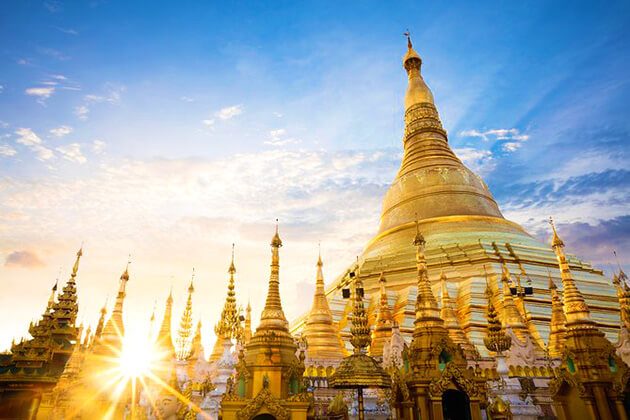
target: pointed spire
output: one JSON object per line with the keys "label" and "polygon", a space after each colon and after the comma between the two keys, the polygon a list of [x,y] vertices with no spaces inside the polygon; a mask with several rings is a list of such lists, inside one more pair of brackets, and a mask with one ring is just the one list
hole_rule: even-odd
{"label": "pointed spire", "polygon": [[492,293],[488,284],[486,289],[487,305],[487,324],[486,335],[484,338],[484,344],[488,350],[499,354],[508,350],[511,346],[511,337],[506,335],[504,329],[492,302]]}
{"label": "pointed spire", "polygon": [[370,347],[370,355],[374,357],[379,357],[383,356],[384,346],[391,340],[393,319],[389,306],[386,287],[386,279],[382,271],[379,278],[380,291],[378,311],[375,323],[375,327],[372,333],[372,339]]}
{"label": "pointed spire", "polygon": [[368,320],[363,301],[363,284],[357,272],[354,282],[353,301],[352,324],[350,329],[351,335],[351,344],[353,345],[355,354],[364,354],[366,348],[370,342],[370,328],[368,324]]}
{"label": "pointed spire", "polygon": [[49,312],[52,309],[54,305],[56,292],[58,287],[58,278],[51,290],[51,294],[50,294],[47,306],[47,311],[45,312]]}
{"label": "pointed spire", "polygon": [[271,269],[269,281],[268,290],[265,306],[262,312],[260,323],[256,333],[260,330],[276,330],[288,334],[288,322],[283,311],[279,291],[279,273],[280,269],[279,248],[283,245],[279,235],[278,222],[276,218],[276,225],[275,234],[272,239],[271,244],[271,250],[272,254],[271,263]]}
{"label": "pointed spire", "polygon": [[[235,281],[234,277],[236,270],[234,260],[234,244],[232,244],[232,253],[231,262],[228,270],[229,276],[228,288],[226,298],[220,319],[215,328],[215,332],[218,337],[230,340],[235,339],[239,339],[241,334],[240,321],[236,303],[235,286]],[[223,350],[221,347],[220,351],[222,354]]]}
{"label": "pointed spire", "polygon": [[102,334],[103,328],[104,328],[105,318],[107,314],[107,298],[103,306],[100,311],[100,315],[97,326],[95,330],[94,337],[94,341],[100,338]]}
{"label": "pointed spire", "polygon": [[173,298],[172,293],[172,287],[166,300],[164,315],[156,341],[156,347],[158,351],[163,359],[171,359],[175,358],[175,349],[174,349],[171,331]]}
{"label": "pointed spire", "polygon": [[564,349],[564,344],[566,333],[566,319],[563,307],[563,304],[558,292],[557,287],[552,278],[550,272],[548,272],[549,282],[549,288],[551,296],[551,314],[549,340],[547,346],[550,357],[561,357]]}
{"label": "pointed spire", "polygon": [[248,303],[246,309],[246,313],[244,323],[243,336],[243,340],[244,344],[247,344],[251,338],[252,334],[251,319],[251,311],[252,311],[250,303],[248,299]]}
{"label": "pointed spire", "polygon": [[416,248],[417,282],[416,322],[416,324],[431,320],[443,325],[443,321],[440,317],[440,313],[436,299],[433,293],[428,275],[425,253],[425,247],[426,243],[422,235],[419,230],[419,225],[416,219],[416,233],[413,244]]}
{"label": "pointed spire", "polygon": [[323,360],[340,360],[345,354],[339,333],[334,325],[332,315],[325,292],[325,286],[323,272],[323,263],[320,250],[316,266],[316,284],[312,307],[306,319],[303,335],[307,343],[307,353],[310,359]]}
{"label": "pointed spire", "polygon": [[194,282],[194,267],[193,270],[190,284],[188,288],[188,296],[185,308],[182,314],[178,333],[176,353],[178,360],[185,360],[191,355],[191,338],[193,322],[192,317],[192,295],[194,291],[193,280]]}
{"label": "pointed spire", "polygon": [[73,266],[71,277],[72,280],[74,281],[78,272],[80,259],[83,254],[82,245],[81,247],[77,253],[75,262]]}
{"label": "pointed spire", "polygon": [[126,285],[129,280],[129,272],[128,270],[130,261],[128,261],[125,269],[120,278],[119,288],[114,307],[111,317],[108,319],[102,332],[102,339],[110,342],[109,344],[115,348],[122,349],[122,338],[124,334],[123,310],[124,300],[126,296]]}
{"label": "pointed spire", "polygon": [[564,243],[560,238],[557,232],[551,216],[549,222],[553,230],[552,248],[556,254],[559,265],[563,286],[564,308],[568,325],[578,322],[592,323],[590,316],[590,312],[585,300],[572,277],[568,262],[564,250]]}

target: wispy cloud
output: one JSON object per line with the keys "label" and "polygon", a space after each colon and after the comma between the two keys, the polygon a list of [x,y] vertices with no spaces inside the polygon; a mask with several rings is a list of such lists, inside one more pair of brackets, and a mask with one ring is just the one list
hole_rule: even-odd
{"label": "wispy cloud", "polygon": [[54,154],[52,150],[44,146],[42,141],[36,133],[29,128],[20,128],[14,133],[18,135],[17,143],[24,145],[36,154],[36,158],[41,161],[47,161],[54,158]]}
{"label": "wispy cloud", "polygon": [[181,95],[180,100],[184,102],[190,102],[188,103],[195,102],[195,99],[191,97],[186,96],[182,96]]}
{"label": "wispy cloud", "polygon": [[49,131],[52,136],[59,138],[63,137],[73,132],[73,128],[69,126],[65,125],[61,125],[61,126],[54,128],[50,130]]}
{"label": "wispy cloud", "polygon": [[85,163],[87,160],[81,151],[81,145],[77,143],[73,143],[57,147],[56,149],[60,154],[63,158],[69,161],[81,164]]}
{"label": "wispy cloud", "polygon": [[106,146],[106,142],[97,139],[92,142],[92,152],[97,155],[98,155],[102,154],[105,150]]}
{"label": "wispy cloud", "polygon": [[5,262],[5,266],[10,267],[30,268],[39,267],[43,266],[44,264],[35,252],[24,250],[20,251],[14,251],[9,254],[6,258]]}
{"label": "wispy cloud", "polygon": [[52,0],[45,0],[43,4],[44,8],[45,8],[51,13],[56,13],[62,10],[62,4],[60,1]]}
{"label": "wispy cloud", "polygon": [[81,105],[74,108],[74,113],[80,121],[81,120],[87,120],[90,111],[88,107],[84,105]]}
{"label": "wispy cloud", "polygon": [[13,156],[17,154],[17,152],[14,148],[9,145],[5,144],[0,144],[0,157],[9,157]]}
{"label": "wispy cloud", "polygon": [[38,51],[40,53],[47,56],[59,61],[65,61],[70,60],[71,57],[60,51],[53,48],[39,48]]}
{"label": "wispy cloud", "polygon": [[273,146],[277,147],[284,146],[290,144],[295,144],[300,143],[300,140],[291,137],[287,137],[287,133],[286,129],[276,129],[269,132],[269,139],[263,142],[264,144]]}
{"label": "wispy cloud", "polygon": [[461,137],[474,137],[479,138],[486,142],[492,141],[501,143],[502,150],[506,152],[512,152],[521,147],[523,142],[529,140],[530,136],[526,134],[521,133],[519,129],[513,128],[507,129],[493,129],[482,131],[474,129],[460,131],[458,134]]}
{"label": "wispy cloud", "polygon": [[464,164],[474,172],[482,176],[484,176],[493,171],[496,167],[496,162],[491,151],[487,150],[482,150],[471,148],[459,148],[454,150],[454,151]]}
{"label": "wispy cloud", "polygon": [[0,85],[0,92],[1,94],[4,90],[4,86],[2,85]]}
{"label": "wispy cloud", "polygon": [[70,28],[54,27],[57,30],[65,34],[76,36],[80,33],[74,29]]}
{"label": "wispy cloud", "polygon": [[43,87],[34,87],[25,89],[25,94],[29,96],[33,96],[37,98],[37,102],[41,103],[41,104],[45,105],[45,101],[52,96],[55,92],[55,87],[51,86],[47,86]]}
{"label": "wispy cloud", "polygon": [[102,103],[104,102],[112,104],[118,104],[120,101],[123,93],[125,92],[126,88],[125,86],[111,83],[107,83],[104,88],[104,92],[100,94],[89,94],[84,96],[85,101],[88,103]]}
{"label": "wispy cloud", "polygon": [[243,105],[235,105],[226,107],[221,109],[215,113],[216,117],[222,120],[227,120],[242,114],[244,111]]}

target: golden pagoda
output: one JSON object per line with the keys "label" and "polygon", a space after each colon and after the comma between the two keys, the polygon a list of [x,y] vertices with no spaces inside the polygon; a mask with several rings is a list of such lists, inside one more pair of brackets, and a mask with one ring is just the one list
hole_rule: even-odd
{"label": "golden pagoda", "polygon": [[276,232],[271,242],[271,270],[266,301],[259,324],[254,334],[241,353],[236,369],[235,381],[231,380],[221,403],[222,416],[223,420],[249,420],[260,414],[269,414],[279,420],[306,420],[311,397],[303,387],[304,361],[305,356],[302,351],[299,359],[296,355],[298,347],[288,329],[288,323],[283,312],[279,290],[279,276],[280,272],[279,249],[282,245],[276,225]]}
{"label": "golden pagoda", "polygon": [[384,274],[381,274],[379,281],[380,287],[379,306],[371,341],[370,346],[370,355],[374,357],[382,357],[384,345],[390,341],[392,333],[393,319],[388,301],[386,286],[386,280]]}
{"label": "golden pagoda", "polygon": [[28,331],[32,338],[13,343],[9,353],[0,354],[0,418],[35,418],[43,398],[47,396],[58,381],[80,338],[80,330],[75,325],[78,309],[76,280],[80,259],[83,253],[81,248],[77,253],[70,277],[60,293],[55,297],[57,286],[55,285],[40,320],[35,323],[31,322]]}
{"label": "golden pagoda", "polygon": [[563,307],[566,319],[566,329],[561,369],[559,373],[550,384],[550,392],[554,401],[557,417],[562,420],[628,419],[624,404],[629,372],[628,367],[616,353],[614,348],[592,319],[589,307],[574,279],[564,251],[564,243],[560,238],[552,221],[550,221],[553,232],[552,246],[557,256],[563,287]]}
{"label": "golden pagoda", "polygon": [[221,358],[225,351],[227,344],[231,347],[233,339],[240,340],[242,333],[242,327],[240,319],[239,312],[237,308],[235,292],[235,283],[234,276],[236,272],[234,261],[234,244],[232,244],[232,253],[231,262],[228,270],[229,276],[228,289],[225,302],[221,314],[219,321],[215,327],[215,332],[217,339],[214,345],[212,353],[210,357],[210,362],[216,362]]}
{"label": "golden pagoda", "polygon": [[175,359],[176,355],[171,332],[172,316],[172,309],[173,301],[172,290],[171,290],[166,300],[165,309],[161,325],[156,338],[155,347],[157,352],[162,359],[171,361]]}
{"label": "golden pagoda", "polygon": [[244,322],[243,333],[243,342],[244,344],[248,343],[251,338],[252,334],[251,319],[251,311],[252,311],[250,302],[248,300],[248,304],[246,308],[246,313]]}
{"label": "golden pagoda", "polygon": [[323,263],[320,253],[317,263],[316,286],[311,310],[307,318],[302,336],[305,338],[307,345],[308,364],[330,365],[331,362],[339,362],[345,355],[345,349],[343,345],[337,328],[333,321],[332,313],[325,296],[323,270],[322,271]]}
{"label": "golden pagoda", "polygon": [[193,274],[188,290],[188,297],[180,322],[180,326],[178,332],[176,351],[176,356],[178,360],[186,360],[190,357],[191,351],[192,339],[194,338],[192,329],[193,325],[192,312],[192,295],[194,292],[194,287],[193,283],[194,277],[194,268],[193,270]]}
{"label": "golden pagoda", "polygon": [[[484,266],[491,275],[501,278],[511,272],[531,283],[533,294],[518,299],[515,304],[519,316],[510,307],[504,312],[499,304],[500,316],[508,316],[519,339],[529,337],[540,350],[549,333],[548,323],[551,316],[551,301],[542,298],[547,295],[548,269],[557,283],[560,279],[553,250],[530,235],[519,225],[504,218],[485,182],[464,165],[449,146],[448,137],[442,125],[433,95],[422,75],[422,60],[408,39],[408,48],[402,63],[409,79],[404,99],[404,120],[403,155],[400,168],[384,198],[378,232],[367,244],[359,258],[359,263],[367,297],[378,296],[380,287],[379,279],[382,272],[387,279],[388,292],[399,297],[393,315],[407,341],[412,336],[415,317],[414,303],[416,291],[414,254],[408,245],[414,239],[416,218],[428,245],[426,252],[428,275],[435,292],[439,290],[440,272],[446,268],[449,274],[447,281],[448,287],[459,291],[455,309],[460,327],[482,357],[487,354],[483,341],[484,330],[485,284]],[[614,291],[601,271],[572,256],[566,256],[577,284],[589,291],[585,298],[593,307],[593,320],[612,340],[619,334],[618,311]],[[346,325],[348,321],[341,292],[348,280],[342,275],[332,282],[326,293],[336,323]],[[299,333],[304,327],[308,313],[292,322],[292,332]],[[348,340],[349,334],[344,330],[343,339]]]}

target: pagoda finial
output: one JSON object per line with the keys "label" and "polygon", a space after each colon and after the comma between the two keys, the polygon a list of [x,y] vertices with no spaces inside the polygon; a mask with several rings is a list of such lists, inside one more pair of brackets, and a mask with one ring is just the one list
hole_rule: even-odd
{"label": "pagoda finial", "polygon": [[275,234],[273,237],[271,242],[271,246],[275,248],[278,248],[282,246],[282,242],[279,235],[279,222],[277,218],[276,221],[275,230]]}
{"label": "pagoda finial", "polygon": [[190,284],[188,290],[189,294],[192,294],[194,291],[194,283],[195,273],[195,269],[193,266],[192,271],[192,272]]}
{"label": "pagoda finial", "polygon": [[408,49],[412,49],[412,42],[410,36],[410,32],[408,28],[404,34],[403,34],[407,39],[407,43]]}
{"label": "pagoda finial", "polygon": [[549,220],[549,224],[551,225],[553,233],[552,243],[552,247],[554,248],[559,247],[564,247],[564,243],[559,236],[557,232],[555,224],[552,217],[550,215]]}
{"label": "pagoda finial", "polygon": [[232,244],[231,263],[229,267],[228,273],[232,275],[236,273],[236,270],[234,262],[235,249],[235,245],[233,242]]}
{"label": "pagoda finial", "polygon": [[377,317],[376,316],[375,327],[372,333],[372,339],[370,347],[370,355],[374,357],[379,357],[383,356],[384,346],[391,340],[393,319],[389,305],[386,287],[386,279],[383,271],[382,270],[379,277],[380,291],[380,299]]}
{"label": "pagoda finial", "polygon": [[74,265],[73,264],[72,275],[71,273],[72,280],[74,280],[78,272],[80,259],[83,254],[83,249],[82,251],[83,244],[82,244],[76,255],[76,259]]}

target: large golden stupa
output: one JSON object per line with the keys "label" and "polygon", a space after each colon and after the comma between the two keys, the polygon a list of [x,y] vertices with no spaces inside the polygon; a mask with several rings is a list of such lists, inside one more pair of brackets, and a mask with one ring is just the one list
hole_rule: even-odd
{"label": "large golden stupa", "polygon": [[[487,354],[481,339],[486,323],[484,316],[485,300],[484,293],[488,277],[493,285],[503,276],[509,278],[509,287],[518,291],[533,287],[533,295],[515,294],[516,305],[533,343],[541,347],[547,339],[551,314],[549,277],[562,284],[556,258],[551,247],[532,237],[519,224],[505,219],[485,182],[462,163],[449,146],[447,133],[442,125],[433,95],[421,74],[422,60],[409,41],[407,52],[403,58],[403,66],[409,76],[404,101],[405,113],[404,152],[400,168],[384,198],[378,234],[367,244],[358,261],[362,280],[370,300],[371,324],[375,321],[379,303],[379,279],[382,274],[387,278],[387,290],[390,302],[394,301],[393,314],[404,335],[410,339],[415,315],[416,282],[414,249],[409,244],[413,242],[417,221],[427,243],[426,256],[433,292],[439,296],[441,272],[448,278],[445,290],[454,300],[459,324],[480,353]],[[593,319],[614,342],[619,331],[617,301],[612,287],[601,271],[573,256],[569,256],[569,265],[592,310]],[[343,273],[326,291],[335,320],[340,326],[345,339],[349,337],[347,320],[348,304],[340,295],[350,279]],[[292,322],[292,332],[302,331],[306,315]]]}

